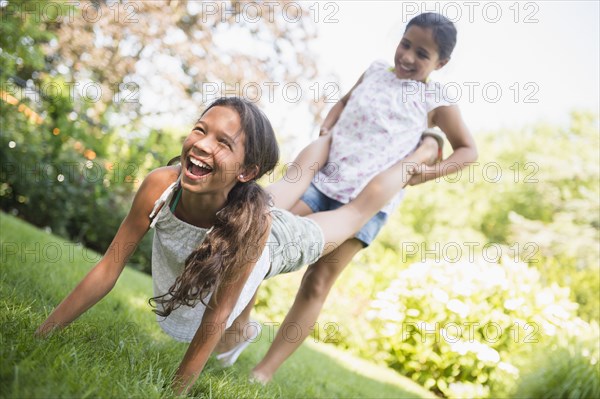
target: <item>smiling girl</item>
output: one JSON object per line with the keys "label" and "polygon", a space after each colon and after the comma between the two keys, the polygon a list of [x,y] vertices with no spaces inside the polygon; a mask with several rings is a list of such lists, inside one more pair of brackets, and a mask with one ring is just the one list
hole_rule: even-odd
{"label": "smiling girl", "polygon": [[[351,202],[377,174],[401,160],[408,163],[425,130],[438,126],[445,134],[454,150],[450,156],[436,165],[430,160],[412,176],[409,184],[417,184],[458,171],[477,159],[475,142],[464,122],[458,108],[445,98],[442,84],[430,81],[429,75],[447,64],[456,43],[456,30],[452,22],[440,14],[427,13],[416,16],[409,22],[394,54],[394,66],[377,60],[363,74],[352,89],[329,112],[323,123],[321,134],[332,138],[327,163],[315,177],[314,182],[297,203],[289,203],[292,214],[303,215],[335,209]],[[334,251],[307,268],[293,305],[278,331],[274,341],[264,358],[253,370],[253,377],[262,382],[270,381],[277,369],[302,343],[313,328],[332,286],[346,266],[358,252],[372,242],[403,196],[401,191],[374,216],[351,238],[345,241]],[[284,184],[270,188],[276,200],[282,203],[291,189]],[[290,329],[301,332],[299,339],[289,340],[282,333]],[[406,182],[401,180],[386,180],[381,184],[399,187]],[[432,138],[426,137],[422,146],[430,146]]]}
{"label": "smiling girl", "polygon": [[[399,163],[374,178],[355,200],[337,210],[300,217],[270,206],[269,195],[256,183],[257,179],[274,168],[278,159],[278,149],[273,130],[266,116],[253,104],[238,98],[224,98],[216,101],[205,110],[183,144],[179,165],[163,167],[153,170],[144,180],[136,194],[130,211],[119,228],[110,246],[103,257],[36,330],[36,336],[44,336],[54,329],[65,327],[104,297],[113,288],[129,257],[149,228],[155,228],[152,255],[152,274],[158,320],[163,330],[175,339],[190,343],[173,381],[173,388],[179,393],[187,391],[200,374],[209,357],[217,347],[226,329],[247,324],[251,300],[258,286],[263,279],[294,270],[313,262],[350,237],[400,189],[384,181],[408,181],[411,172],[404,163]],[[432,156],[430,149],[419,149],[407,158],[407,162],[421,163]],[[286,251],[292,244],[298,252],[295,257],[286,255]]]}

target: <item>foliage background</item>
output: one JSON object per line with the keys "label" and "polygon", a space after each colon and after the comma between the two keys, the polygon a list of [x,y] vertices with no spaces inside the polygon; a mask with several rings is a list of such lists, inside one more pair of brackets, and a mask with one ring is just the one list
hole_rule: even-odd
{"label": "foliage background", "polygon": [[[477,137],[480,154],[479,163],[461,175],[409,188],[400,208],[386,225],[375,242],[349,265],[334,287],[318,322],[320,338],[385,364],[414,379],[438,394],[451,397],[506,397],[527,392],[528,397],[556,397],[572,390],[574,398],[600,392],[600,371],[598,367],[599,274],[599,138],[598,115],[576,112],[568,129],[539,125],[516,131],[480,132]],[[293,300],[280,292],[294,292],[302,276],[298,274],[268,280],[259,293],[258,310],[273,320],[282,320]],[[579,370],[556,382],[556,369]],[[461,345],[453,342],[458,329]],[[472,334],[468,327],[479,323]]]}
{"label": "foliage background", "polygon": [[[511,131],[474,132],[481,155],[477,165],[457,176],[410,188],[402,204],[373,245],[357,257],[335,286],[314,333],[316,337],[395,369],[442,396],[562,396],[566,391],[579,398],[598,393],[599,247],[600,210],[598,114],[574,111],[568,128],[538,125]],[[234,14],[202,23],[201,15],[191,16],[185,12],[185,2],[144,2],[138,10],[140,21],[154,21],[129,25],[109,18],[92,25],[78,17],[71,23],[58,22],[58,16],[44,21],[8,11],[24,7],[26,1],[8,1],[1,6],[0,65],[2,96],[0,114],[0,209],[103,253],[127,211],[133,194],[146,173],[177,154],[185,131],[177,126],[156,128],[155,120],[165,115],[180,115],[179,122],[188,120],[201,111],[202,82],[309,81],[318,74],[307,45],[315,33],[308,20],[292,28],[280,21],[259,26],[237,23]],[[302,274],[298,273],[265,282],[261,290],[256,311],[265,318],[279,323],[291,305]],[[452,345],[448,339],[435,340],[443,333],[434,323],[493,323],[503,326],[502,340],[491,343],[483,329],[477,330],[476,345],[466,335],[460,338],[471,346]],[[269,44],[273,52],[264,54],[232,53],[212,45],[220,33],[234,27],[258,42]],[[143,241],[129,266],[149,272],[151,234]],[[507,331],[514,323],[536,325],[535,342],[524,342]],[[159,108],[147,107],[136,93],[138,88],[150,88],[164,98]],[[96,82],[103,95],[91,101],[83,92],[69,90],[73,83]],[[321,101],[304,103],[318,121],[325,107]],[[160,73],[163,60],[177,60],[176,73]],[[172,42],[163,40],[175,28],[185,39]],[[413,334],[403,334],[405,327],[430,323]],[[571,370],[559,383],[554,376],[556,370]],[[93,6],[108,12],[111,3],[99,2]],[[473,288],[465,292],[459,285],[471,280]],[[485,285],[489,281],[503,282],[493,288]]]}
{"label": "foliage background", "polygon": [[[147,173],[177,155],[188,128],[214,96],[212,84],[234,93],[236,87],[252,87],[252,82],[308,82],[317,72],[307,45],[315,34],[306,11],[294,24],[286,24],[282,16],[252,24],[239,17],[239,2],[221,4],[234,8],[232,13],[220,8],[216,13],[189,13],[186,1],[117,3],[113,1],[81,2],[78,8],[67,2],[10,0],[2,3],[1,67],[2,95],[2,158],[0,206],[40,226],[81,243],[100,252],[104,251],[127,211],[133,194]],[[235,52],[213,45],[230,30],[250,38],[260,51]],[[148,236],[131,262],[134,266],[149,273],[150,241]],[[325,103],[305,100],[303,106],[317,116]]]}

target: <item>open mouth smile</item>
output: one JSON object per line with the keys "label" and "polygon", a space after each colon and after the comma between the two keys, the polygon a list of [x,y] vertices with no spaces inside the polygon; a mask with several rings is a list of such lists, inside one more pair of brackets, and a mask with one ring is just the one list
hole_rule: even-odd
{"label": "open mouth smile", "polygon": [[186,175],[191,179],[195,180],[200,179],[207,176],[213,172],[213,168],[208,164],[196,158],[188,156],[186,159]]}

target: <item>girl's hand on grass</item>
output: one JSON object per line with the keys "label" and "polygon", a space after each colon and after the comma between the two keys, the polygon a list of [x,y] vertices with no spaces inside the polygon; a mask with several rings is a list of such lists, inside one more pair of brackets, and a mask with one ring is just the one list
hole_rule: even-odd
{"label": "girl's hand on grass", "polygon": [[45,339],[49,335],[55,330],[59,327],[54,323],[50,323],[44,322],[38,327],[34,333],[34,337],[38,339]]}
{"label": "girl's hand on grass", "polygon": [[186,396],[189,391],[195,380],[195,378],[192,378],[190,382],[189,380],[185,382],[180,379],[181,377],[177,379],[175,379],[172,383],[171,388],[174,393],[179,396]]}

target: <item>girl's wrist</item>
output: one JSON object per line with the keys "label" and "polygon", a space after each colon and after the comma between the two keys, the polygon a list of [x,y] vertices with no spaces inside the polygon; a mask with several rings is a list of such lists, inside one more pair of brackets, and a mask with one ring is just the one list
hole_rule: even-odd
{"label": "girl's wrist", "polygon": [[320,129],[319,135],[321,136],[329,134],[330,129],[327,127],[322,126]]}

